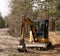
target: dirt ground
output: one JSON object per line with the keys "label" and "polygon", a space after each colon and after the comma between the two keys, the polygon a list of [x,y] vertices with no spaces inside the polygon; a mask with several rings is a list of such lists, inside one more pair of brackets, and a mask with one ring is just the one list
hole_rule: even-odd
{"label": "dirt ground", "polygon": [[[4,30],[0,31],[0,56],[60,56],[60,43],[59,45],[60,41],[60,33],[56,32],[51,32],[49,33],[49,37],[51,41],[51,43],[52,41],[54,46],[49,49],[49,50],[42,51],[35,49],[37,48],[31,49],[32,48],[28,49],[27,48],[27,52],[18,52],[17,47],[19,43],[20,37],[16,37],[10,36],[11,35],[7,32],[9,31],[2,31]],[[54,40],[53,41],[53,39],[54,39]]]}

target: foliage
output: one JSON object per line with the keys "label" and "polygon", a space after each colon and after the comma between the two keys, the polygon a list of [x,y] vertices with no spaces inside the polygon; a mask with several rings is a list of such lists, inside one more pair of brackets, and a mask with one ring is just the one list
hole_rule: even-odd
{"label": "foliage", "polygon": [[0,14],[0,28],[4,28],[5,26],[5,22]]}
{"label": "foliage", "polygon": [[27,15],[29,18],[31,16],[32,8],[31,9],[32,5],[32,2],[31,4],[32,0],[12,0],[11,5],[10,3],[11,7],[11,14],[7,17],[8,19],[7,20],[8,24],[11,29],[11,34],[15,36],[19,36],[21,33],[21,24],[22,18],[24,14],[28,14]]}
{"label": "foliage", "polygon": [[57,20],[56,23],[56,30],[59,31],[60,31],[60,20]]}
{"label": "foliage", "polygon": [[[56,20],[59,20],[59,17],[60,17],[60,13],[59,13],[59,6],[57,2],[57,0],[46,0],[44,2],[41,2],[40,0],[12,0],[11,4],[10,5],[11,6],[11,14],[7,17],[7,21],[8,23],[7,23],[11,29],[11,31],[13,35],[19,36],[21,32],[21,25],[22,24],[21,21],[22,21],[22,18],[25,13],[27,15],[27,17],[31,18],[32,20],[35,20],[35,19],[48,19],[48,20],[52,20],[53,19],[53,21],[55,21],[54,23],[56,22],[57,25],[59,25],[59,23],[56,22]],[[34,3],[37,3],[38,4],[37,10],[33,11],[32,8]],[[53,28],[55,25],[54,25],[51,27],[52,24],[51,25],[52,21],[49,22],[50,24],[49,24],[49,27]],[[33,1],[36,1],[36,2]],[[38,2],[37,2],[38,1]],[[57,26],[56,26],[57,27]]]}

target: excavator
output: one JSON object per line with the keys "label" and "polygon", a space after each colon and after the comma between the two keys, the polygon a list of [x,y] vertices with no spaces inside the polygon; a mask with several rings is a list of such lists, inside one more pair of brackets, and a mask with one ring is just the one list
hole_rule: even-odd
{"label": "excavator", "polygon": [[[29,18],[25,16],[27,15],[24,15],[22,19],[22,23],[21,32],[21,37],[20,42],[18,46],[18,50],[21,51],[26,51],[27,49],[25,48],[34,48],[47,49],[51,46],[51,43],[48,36],[48,29],[49,21],[47,19],[43,20],[35,20],[33,21]],[[26,36],[25,31],[26,30],[25,25],[28,25],[30,28],[29,34],[30,32],[29,38],[29,42],[26,42],[25,39],[25,34]]]}

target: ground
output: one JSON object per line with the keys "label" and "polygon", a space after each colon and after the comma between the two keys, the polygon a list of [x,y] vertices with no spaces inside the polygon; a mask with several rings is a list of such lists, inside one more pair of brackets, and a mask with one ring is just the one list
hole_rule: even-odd
{"label": "ground", "polygon": [[[51,48],[51,49],[43,51],[37,50],[36,48],[32,49],[31,48],[26,50],[29,50],[26,52],[18,52],[17,47],[19,43],[20,37],[15,37],[11,36],[8,32],[9,32],[9,29],[7,28],[4,29],[0,29],[0,56],[60,56],[60,45],[58,44],[57,44],[52,47]],[[59,42],[56,42],[52,44],[58,43]],[[56,38],[54,41],[57,40],[58,41]],[[54,33],[50,34],[53,35],[53,34]],[[53,36],[52,38],[54,38]],[[51,39],[50,38],[50,40],[51,40]],[[53,43],[53,40],[52,41]]]}

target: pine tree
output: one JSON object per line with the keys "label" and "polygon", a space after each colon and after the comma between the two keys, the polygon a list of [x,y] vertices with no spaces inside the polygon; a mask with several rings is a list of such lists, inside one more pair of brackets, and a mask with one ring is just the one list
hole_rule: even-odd
{"label": "pine tree", "polygon": [[0,28],[4,28],[5,27],[5,23],[2,17],[1,12],[0,15]]}

